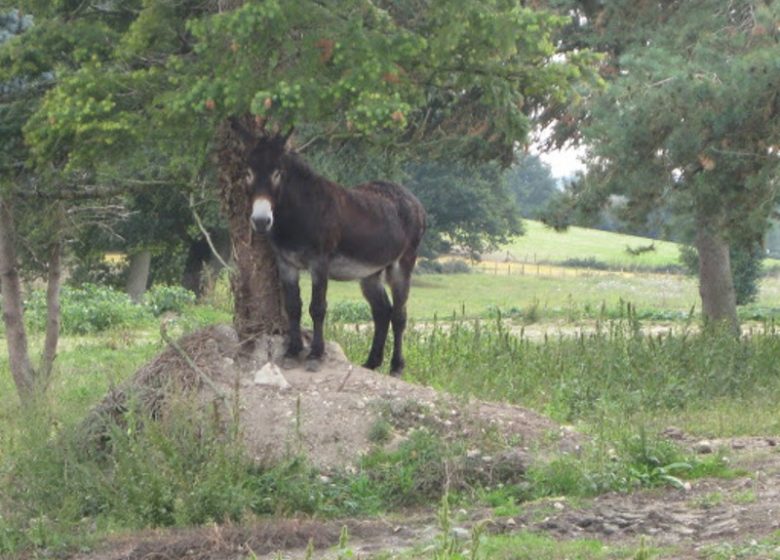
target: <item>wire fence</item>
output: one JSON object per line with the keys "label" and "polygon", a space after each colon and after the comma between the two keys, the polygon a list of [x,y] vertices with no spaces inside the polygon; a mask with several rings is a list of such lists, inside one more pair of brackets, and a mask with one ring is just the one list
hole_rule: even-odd
{"label": "wire fence", "polygon": [[535,262],[484,260],[468,263],[471,268],[483,273],[497,275],[506,275],[531,276],[553,278],[582,277],[613,276],[617,275],[625,277],[645,276],[663,276],[678,275],[680,272],[668,271],[654,271],[641,268],[632,269],[624,267],[617,268],[593,268],[582,266],[567,266],[555,264]]}

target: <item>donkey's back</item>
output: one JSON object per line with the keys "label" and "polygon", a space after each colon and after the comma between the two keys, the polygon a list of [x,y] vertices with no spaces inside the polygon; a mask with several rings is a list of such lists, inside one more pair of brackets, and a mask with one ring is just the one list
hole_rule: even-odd
{"label": "donkey's back", "polygon": [[334,249],[330,275],[335,279],[347,279],[362,278],[376,271],[400,262],[403,258],[410,261],[412,266],[426,226],[426,213],[421,203],[410,191],[400,185],[383,180],[359,185],[351,189],[344,189],[338,209],[338,241]]}

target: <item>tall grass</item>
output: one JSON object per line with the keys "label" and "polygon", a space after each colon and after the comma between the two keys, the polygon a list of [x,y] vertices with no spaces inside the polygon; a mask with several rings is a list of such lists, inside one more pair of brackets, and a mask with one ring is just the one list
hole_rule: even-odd
{"label": "tall grass", "polygon": [[[683,418],[688,413],[702,408],[717,414],[719,410],[747,408],[757,413],[769,411],[764,405],[780,396],[780,342],[774,324],[769,323],[749,336],[738,338],[726,331],[710,330],[703,332],[686,330],[648,335],[642,334],[640,322],[632,315],[623,320],[598,322],[594,331],[573,336],[546,337],[540,342],[527,339],[522,331],[509,330],[504,321],[462,321],[435,323],[427,328],[408,328],[405,342],[408,374],[413,380],[455,393],[521,404],[546,413],[560,422],[584,424],[595,430],[609,417],[620,424],[627,417]],[[340,341],[352,359],[360,360],[370,344],[370,328],[335,326],[332,335]],[[780,421],[773,413],[759,419],[743,410],[750,417],[749,424],[740,428],[767,433],[780,433]]]}

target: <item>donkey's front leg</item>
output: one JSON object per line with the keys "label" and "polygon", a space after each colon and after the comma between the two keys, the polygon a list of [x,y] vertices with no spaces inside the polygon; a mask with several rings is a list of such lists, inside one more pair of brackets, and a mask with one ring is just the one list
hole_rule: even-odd
{"label": "donkey's front leg", "polygon": [[318,371],[321,364],[321,360],[324,354],[324,323],[327,307],[327,303],[326,299],[328,280],[328,262],[325,258],[316,260],[311,266],[312,290],[311,303],[309,309],[313,324],[313,336],[309,354],[307,358],[307,370],[312,371]]}
{"label": "donkey's front leg", "polygon": [[300,294],[299,281],[299,273],[298,269],[286,263],[280,259],[278,265],[284,298],[285,309],[288,319],[288,342],[283,367],[294,367],[291,361],[297,359],[303,348],[301,329],[302,302]]}

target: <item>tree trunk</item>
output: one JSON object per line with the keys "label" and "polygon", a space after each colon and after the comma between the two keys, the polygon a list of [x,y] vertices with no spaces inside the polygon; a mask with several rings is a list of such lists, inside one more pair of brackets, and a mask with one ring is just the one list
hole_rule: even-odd
{"label": "tree trunk", "polygon": [[5,201],[0,197],[0,285],[2,292],[3,319],[5,326],[10,368],[18,393],[22,401],[28,401],[34,396],[35,386],[35,377],[29,357],[28,344],[23,319],[23,306],[16,254],[14,246],[15,238],[14,226],[10,209]]}
{"label": "tree trunk", "polygon": [[[279,334],[287,331],[276,261],[270,244],[262,235],[253,235],[249,221],[251,203],[245,180],[246,173],[245,148],[241,140],[228,123],[224,123],[218,134],[217,155],[218,159],[220,195],[223,209],[227,217],[234,266],[231,278],[231,287],[234,298],[234,324],[244,351],[250,351],[256,338],[263,334]],[[253,123],[247,122],[247,128],[252,129]]]}
{"label": "tree trunk", "polygon": [[712,225],[705,223],[699,223],[695,242],[699,257],[699,290],[702,301],[702,310],[705,321],[712,323],[725,323],[735,332],[739,333],[739,322],[737,317],[736,298],[731,269],[729,253],[729,244],[716,230]]}
{"label": "tree trunk", "polygon": [[151,252],[148,250],[142,250],[132,255],[130,259],[128,278],[126,284],[126,290],[129,296],[134,303],[140,303],[146,290],[149,276],[151,261]]}
{"label": "tree trunk", "polygon": [[210,255],[210,249],[205,239],[198,239],[190,241],[181,282],[183,287],[195,293],[197,298],[201,297],[203,290],[203,278],[204,264]]}
{"label": "tree trunk", "polygon": [[54,361],[56,357],[61,322],[60,303],[61,269],[61,261],[63,245],[59,230],[55,233],[58,237],[51,247],[48,265],[46,300],[47,304],[47,316],[45,337],[38,382],[42,385],[47,384],[50,376]]}

